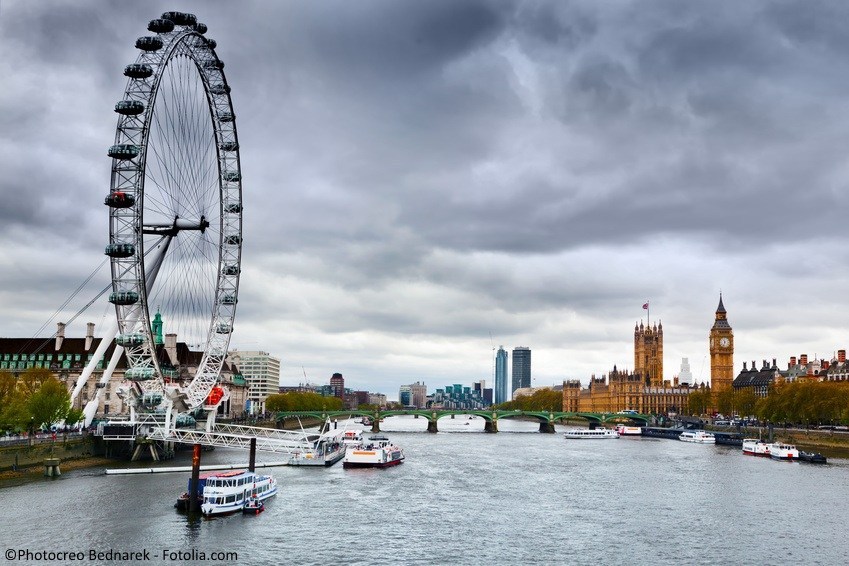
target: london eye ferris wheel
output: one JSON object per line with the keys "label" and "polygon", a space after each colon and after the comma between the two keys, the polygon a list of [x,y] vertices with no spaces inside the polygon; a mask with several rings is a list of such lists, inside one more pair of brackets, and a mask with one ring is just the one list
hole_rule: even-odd
{"label": "london eye ferris wheel", "polygon": [[[136,407],[155,409],[168,398],[184,411],[212,404],[207,399],[216,383],[227,354],[238,297],[242,242],[242,195],[238,137],[232,103],[222,61],[215,55],[216,41],[205,36],[208,27],[191,14],[168,11],[147,25],[151,35],[138,38],[135,45],[140,51],[137,60],[123,69],[128,82],[122,99],[114,106],[118,117],[115,139],[107,154],[112,158],[111,188],[104,202],[109,208],[109,242],[105,251],[111,261],[112,291],[108,300],[115,305],[117,320],[116,344],[124,349],[127,363],[125,378],[137,383]],[[171,371],[157,355],[158,337],[152,330],[152,313],[160,313],[169,331],[187,343],[200,345],[204,352],[190,384],[178,386]]]}

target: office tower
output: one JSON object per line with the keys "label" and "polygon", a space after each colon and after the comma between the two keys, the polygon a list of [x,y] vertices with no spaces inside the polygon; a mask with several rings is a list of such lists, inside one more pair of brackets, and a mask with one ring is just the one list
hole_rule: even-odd
{"label": "office tower", "polygon": [[330,380],[330,385],[333,392],[333,396],[342,399],[344,399],[345,390],[344,385],[344,379],[342,373],[334,373]]}
{"label": "office tower", "polygon": [[242,351],[234,350],[229,353],[229,360],[238,367],[248,386],[247,400],[252,414],[265,412],[265,401],[269,395],[278,393],[280,384],[280,360],[263,351]]}
{"label": "office tower", "polygon": [[517,389],[531,387],[531,350],[527,347],[515,347],[512,353],[512,386],[511,395]]}
{"label": "office tower", "polygon": [[496,353],[495,368],[495,404],[505,403],[508,399],[507,387],[508,357],[506,350],[501,345]]}

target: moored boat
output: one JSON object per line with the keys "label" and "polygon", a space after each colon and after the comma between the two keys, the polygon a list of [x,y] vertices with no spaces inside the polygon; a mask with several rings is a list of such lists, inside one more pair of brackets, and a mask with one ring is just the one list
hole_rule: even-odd
{"label": "moored boat", "polygon": [[619,438],[620,434],[616,430],[604,428],[598,428],[596,429],[575,429],[567,430],[564,434],[565,439],[600,439]]}
{"label": "moored boat", "polygon": [[359,445],[362,441],[362,430],[347,430],[343,433],[342,440],[344,445]]}
{"label": "moored boat", "polygon": [[289,460],[288,464],[292,466],[314,466],[327,467],[331,466],[343,458],[345,454],[347,444],[344,439],[346,434],[353,431],[346,429],[331,429],[320,435],[310,437],[311,447],[307,449],[294,451]]}
{"label": "moored boat", "polygon": [[264,503],[256,499],[252,498],[245,503],[242,509],[243,514],[252,515],[256,515],[264,511]]}
{"label": "moored boat", "polygon": [[637,436],[642,435],[643,431],[642,427],[635,426],[631,426],[620,424],[616,426],[616,430],[620,436]]}
{"label": "moored boat", "polygon": [[826,457],[819,453],[808,452],[804,451],[799,451],[799,459],[806,462],[810,463],[823,464],[827,463]]}
{"label": "moored boat", "polygon": [[742,450],[743,454],[770,457],[770,445],[760,439],[748,438],[750,439],[743,439]]}
{"label": "moored boat", "polygon": [[277,494],[277,483],[272,475],[259,475],[254,472],[234,470],[235,471],[217,472],[204,475],[199,481],[203,481],[203,501],[201,505],[201,512],[207,516],[228,514],[242,510],[251,499],[261,502]]}
{"label": "moored boat", "polygon": [[784,460],[789,461],[798,460],[800,456],[798,449],[793,445],[782,443],[774,443],[770,445],[770,457],[777,460]]}
{"label": "moored boat", "polygon": [[686,431],[680,434],[679,440],[686,442],[702,444],[715,444],[715,438],[713,434],[702,430],[696,430],[692,431]]}
{"label": "moored boat", "polygon": [[384,468],[401,464],[405,458],[403,449],[393,444],[385,435],[375,435],[357,445],[348,445],[343,462],[343,468]]}

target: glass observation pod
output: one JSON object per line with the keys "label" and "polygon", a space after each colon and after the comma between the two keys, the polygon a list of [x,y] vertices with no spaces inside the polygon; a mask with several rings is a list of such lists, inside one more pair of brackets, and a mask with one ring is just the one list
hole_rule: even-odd
{"label": "glass observation pod", "polygon": [[197,22],[197,17],[193,14],[176,11],[170,11],[162,13],[162,18],[173,22],[174,24],[184,26],[194,26]]}
{"label": "glass observation pod", "polygon": [[127,369],[124,375],[125,379],[136,381],[143,381],[153,379],[154,375],[154,369],[150,367],[135,367]]}
{"label": "glass observation pod", "polygon": [[216,326],[215,331],[220,334],[227,334],[231,333],[232,329],[231,325],[224,323],[220,323]]}
{"label": "glass observation pod", "polygon": [[211,59],[204,62],[204,67],[208,69],[215,69],[222,70],[225,65],[223,61],[215,59]]}
{"label": "glass observation pod", "polygon": [[135,47],[144,51],[150,52],[160,50],[163,46],[163,42],[161,38],[157,36],[144,36],[138,38],[135,44]]}
{"label": "glass observation pod", "polygon": [[240,172],[236,171],[228,171],[223,174],[224,180],[230,182],[237,182],[241,180]]}
{"label": "glass observation pod", "polygon": [[240,269],[238,266],[234,265],[225,265],[222,270],[223,275],[237,275],[240,273]]}
{"label": "glass observation pod", "polygon": [[196,426],[196,420],[189,415],[179,414],[175,420],[175,426],[177,427]]}
{"label": "glass observation pod", "polygon": [[215,49],[217,47],[217,43],[214,39],[208,38],[206,40],[208,45],[211,49]]}
{"label": "glass observation pod", "polygon": [[237,303],[237,299],[235,295],[231,294],[229,294],[224,296],[221,300],[221,304],[226,305],[234,305]]}
{"label": "glass observation pod", "polygon": [[115,108],[115,112],[124,115],[136,115],[141,114],[145,109],[143,102],[132,100],[123,100],[116,103]]}
{"label": "glass observation pod", "polygon": [[121,290],[123,291],[113,292],[109,295],[109,302],[116,305],[126,306],[136,304],[139,299],[139,294],[134,291],[129,291]]}
{"label": "glass observation pod", "polygon": [[169,19],[154,19],[149,22],[147,29],[152,32],[159,33],[167,33],[173,31],[175,25],[173,21]]}
{"label": "glass observation pod", "polygon": [[179,377],[179,371],[172,369],[162,369],[161,372],[163,376],[169,378],[173,379]]}
{"label": "glass observation pod", "polygon": [[193,30],[202,35],[206,33],[208,30],[208,28],[206,24],[199,22],[195,24],[194,23]]}
{"label": "glass observation pod", "polygon": [[220,84],[210,85],[209,91],[213,94],[218,95],[222,95],[230,93],[231,89],[229,85]]}
{"label": "glass observation pod", "polygon": [[139,155],[140,151],[138,146],[131,144],[118,144],[110,147],[107,153],[109,157],[121,160],[130,160],[135,158]]}
{"label": "glass observation pod", "polygon": [[114,208],[129,208],[135,204],[135,196],[119,191],[112,191],[105,199],[104,204]]}
{"label": "glass observation pod", "polygon": [[135,248],[134,244],[124,243],[111,243],[106,246],[105,251],[105,255],[114,258],[126,258],[134,256],[135,252]]}
{"label": "glass observation pod", "polygon": [[142,64],[134,63],[126,66],[124,70],[124,75],[130,78],[143,79],[150,77],[153,73],[152,67],[147,64]]}
{"label": "glass observation pod", "polygon": [[226,244],[233,245],[237,245],[241,243],[241,239],[240,235],[227,235],[229,236],[225,236],[224,241]]}
{"label": "glass observation pod", "polygon": [[228,141],[230,142],[222,142],[220,145],[220,149],[223,151],[234,151],[238,149],[239,148],[239,144],[238,143],[233,141]]}
{"label": "glass observation pod", "polygon": [[232,113],[228,112],[222,112],[219,116],[219,120],[222,122],[228,123],[233,121],[234,120],[234,116]]}
{"label": "glass observation pod", "polygon": [[140,346],[144,343],[145,339],[143,335],[136,333],[131,334],[121,335],[116,336],[115,340],[117,345],[124,347]]}
{"label": "glass observation pod", "polygon": [[98,383],[95,384],[95,388],[98,389],[102,389],[106,387],[106,385],[107,384],[98,382]]}
{"label": "glass observation pod", "polygon": [[242,211],[242,207],[241,203],[229,203],[224,207],[226,212],[229,213],[239,213]]}
{"label": "glass observation pod", "polygon": [[163,399],[163,395],[158,393],[147,393],[142,396],[141,401],[142,405],[153,407],[157,406],[162,403]]}

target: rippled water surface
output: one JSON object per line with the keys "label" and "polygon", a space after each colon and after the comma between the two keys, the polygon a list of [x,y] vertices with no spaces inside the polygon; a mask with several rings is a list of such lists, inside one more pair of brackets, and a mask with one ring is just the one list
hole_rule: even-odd
{"label": "rippled water surface", "polygon": [[[483,434],[483,420],[441,419],[439,434],[426,434],[426,420],[398,417],[381,423],[388,435],[406,450],[405,464],[386,470],[272,468],[281,488],[260,516],[235,516],[193,521],[173,509],[174,498],[185,489],[188,473],[106,476],[101,469],[68,472],[59,479],[0,486],[2,549],[149,551],[152,563],[172,563],[161,551],[206,552],[236,551],[241,564],[809,564],[846,564],[846,517],[849,510],[849,460],[835,460],[825,467],[742,456],[738,449],[653,439],[565,440],[561,434],[539,434],[534,423],[501,421],[499,434]],[[204,453],[204,463],[247,461],[246,452],[222,449]],[[190,455],[183,453],[168,465],[188,465]],[[259,454],[258,460],[277,461],[279,456]]]}

